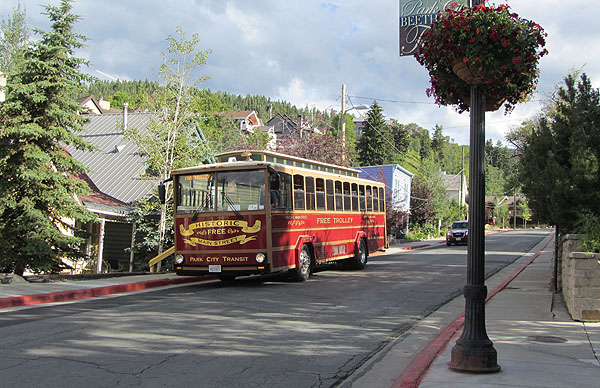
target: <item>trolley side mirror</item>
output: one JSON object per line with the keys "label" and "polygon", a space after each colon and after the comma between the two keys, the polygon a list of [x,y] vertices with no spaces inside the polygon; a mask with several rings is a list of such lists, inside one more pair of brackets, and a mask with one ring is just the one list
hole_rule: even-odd
{"label": "trolley side mirror", "polygon": [[161,204],[165,204],[166,202],[166,188],[164,182],[161,182],[158,187],[158,197]]}

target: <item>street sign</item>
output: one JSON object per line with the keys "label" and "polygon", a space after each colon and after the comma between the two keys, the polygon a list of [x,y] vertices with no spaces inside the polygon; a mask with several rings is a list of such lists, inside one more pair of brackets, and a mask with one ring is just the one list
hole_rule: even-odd
{"label": "street sign", "polygon": [[437,14],[450,7],[453,2],[467,7],[469,6],[469,0],[399,0],[399,55],[402,56],[412,55],[417,50],[420,37],[435,21]]}

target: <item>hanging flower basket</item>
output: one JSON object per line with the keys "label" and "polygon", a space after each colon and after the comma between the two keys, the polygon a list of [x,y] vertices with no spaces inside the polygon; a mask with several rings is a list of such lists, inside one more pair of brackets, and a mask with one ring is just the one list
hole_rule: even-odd
{"label": "hanging flower basket", "polygon": [[427,89],[428,96],[434,96],[438,105],[454,105],[459,112],[468,111],[471,86],[475,85],[486,97],[486,110],[496,110],[504,103],[506,113],[510,112],[517,103],[525,101],[531,97],[536,87],[539,74],[538,66],[540,58],[547,54],[545,47],[545,39],[546,35],[541,26],[532,21],[526,20],[511,12],[507,5],[494,6],[478,5],[471,9],[454,4],[439,15],[434,25],[421,38],[421,46],[415,54],[417,61],[429,71],[431,87]]}

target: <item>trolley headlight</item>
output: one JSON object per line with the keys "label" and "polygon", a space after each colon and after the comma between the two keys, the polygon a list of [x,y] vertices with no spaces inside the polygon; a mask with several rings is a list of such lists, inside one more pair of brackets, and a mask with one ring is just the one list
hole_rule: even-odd
{"label": "trolley headlight", "polygon": [[265,254],[261,253],[258,253],[256,256],[256,262],[258,263],[262,263],[264,262],[266,258]]}
{"label": "trolley headlight", "polygon": [[175,262],[178,264],[182,264],[184,260],[184,256],[181,254],[177,254],[175,257]]}

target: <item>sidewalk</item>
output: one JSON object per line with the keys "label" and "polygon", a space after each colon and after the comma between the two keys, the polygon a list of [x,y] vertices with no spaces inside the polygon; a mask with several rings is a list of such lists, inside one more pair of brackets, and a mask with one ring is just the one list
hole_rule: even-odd
{"label": "sidewalk", "polygon": [[22,282],[7,284],[0,284],[0,309],[66,301],[138,291],[161,287],[213,280],[215,277],[200,277],[190,276],[182,277],[172,273],[154,274],[114,277],[90,280],[62,281],[41,283]]}
{"label": "sidewalk", "polygon": [[[451,349],[460,335],[462,329],[449,341],[448,345],[433,363],[418,387],[423,388],[446,387],[600,387],[600,323],[585,323],[572,320],[560,294],[553,295],[551,290],[553,247],[551,242],[543,250],[528,266],[493,297],[486,306],[486,324],[488,336],[492,341],[496,350],[501,371],[497,373],[487,374],[458,373],[450,370],[447,365],[450,360]],[[494,290],[495,279],[488,283],[488,290]],[[408,386],[394,384],[394,388]]]}
{"label": "sidewalk", "polygon": [[553,295],[551,287],[553,248],[553,239],[550,235],[531,251],[487,280],[488,300],[486,307],[486,328],[497,352],[501,372],[489,374],[475,374],[454,372],[448,368],[452,348],[460,336],[464,319],[464,297],[461,295],[436,311],[401,337],[393,341],[351,376],[340,386],[356,388],[417,388],[511,387],[600,387],[600,323],[583,323],[572,320],[560,294]]}

